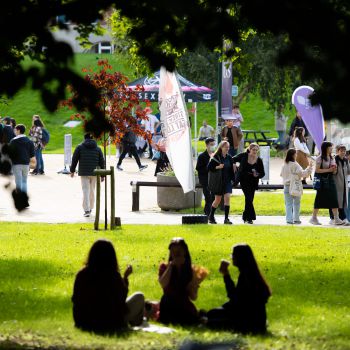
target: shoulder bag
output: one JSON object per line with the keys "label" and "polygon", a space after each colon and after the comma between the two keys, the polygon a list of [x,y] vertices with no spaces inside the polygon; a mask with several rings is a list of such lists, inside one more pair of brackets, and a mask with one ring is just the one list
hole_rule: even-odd
{"label": "shoulder bag", "polygon": [[292,176],[290,181],[289,192],[290,195],[296,197],[301,197],[303,193],[303,186],[302,181],[299,176],[295,173],[292,173]]}
{"label": "shoulder bag", "polygon": [[[208,175],[208,187],[210,191],[211,192],[215,194],[216,193],[221,193],[222,191],[223,182],[222,175],[222,169],[216,169],[214,170],[209,170]],[[219,164],[221,164],[214,156],[212,159]]]}

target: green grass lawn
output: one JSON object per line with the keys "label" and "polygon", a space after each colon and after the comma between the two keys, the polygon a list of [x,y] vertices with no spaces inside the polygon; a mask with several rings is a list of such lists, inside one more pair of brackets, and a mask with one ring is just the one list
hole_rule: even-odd
{"label": "green grass lawn", "polygon": [[[69,120],[73,112],[67,109],[60,109],[54,113],[50,114],[45,108],[42,103],[39,93],[33,91],[28,87],[18,92],[13,99],[9,101],[9,105],[0,105],[0,115],[4,116],[8,115],[16,119],[17,123],[22,123],[30,127],[33,114],[39,114],[42,118],[51,135],[50,143],[46,147],[46,153],[63,153],[64,134],[71,133],[73,137],[73,148],[82,141],[83,129],[79,126],[73,129],[63,127],[63,124]],[[270,130],[269,138],[278,136],[274,130],[274,120],[273,113],[268,110],[266,103],[257,96],[253,95],[249,95],[241,104],[241,111],[245,120],[241,127],[244,129],[261,129]],[[81,72],[82,67],[95,67],[96,63],[99,58],[108,58],[114,69],[123,73],[132,81],[135,77],[132,68],[128,63],[126,59],[119,55],[97,54],[76,54],[73,66],[76,71]],[[198,131],[205,118],[211,126],[215,126],[215,103],[198,103],[198,111],[197,115],[198,119],[197,125]],[[199,151],[204,150],[204,143],[199,141]],[[22,63],[26,66],[30,66],[31,62],[27,59]],[[192,135],[194,138],[194,122],[192,119]],[[157,107],[155,103],[152,109],[156,110]],[[190,109],[193,104],[189,104]],[[291,124],[292,117],[289,121]]]}
{"label": "green grass lawn", "polygon": [[[285,215],[284,196],[281,191],[266,192],[268,191],[257,191],[255,195],[254,201],[254,205],[255,209],[257,215],[265,216],[281,216]],[[305,191],[302,197],[301,204],[301,208],[300,215],[311,215],[313,211],[314,200],[316,193],[315,191]],[[239,215],[243,212],[244,208],[245,199],[243,194],[231,196],[230,205],[230,213],[234,215]],[[329,216],[328,210],[322,208],[319,212],[319,216]],[[192,213],[194,209],[185,209],[180,212],[187,213]],[[204,201],[202,201],[202,208],[204,208]],[[220,213],[220,210],[217,211]]]}
{"label": "green grass lawn", "polygon": [[[186,339],[196,339],[206,342],[211,341],[238,340],[244,349],[349,349],[350,339],[350,301],[349,297],[350,283],[350,231],[332,229],[291,227],[201,226],[125,226],[114,232],[93,231],[88,225],[66,225],[2,223],[0,229],[0,348],[9,348],[92,349],[174,349]],[[215,332],[200,328],[176,328],[177,332],[166,336],[136,332],[132,332],[116,337],[103,337],[77,331],[73,325],[70,299],[75,274],[80,269],[93,242],[100,237],[105,237],[113,241],[116,248],[120,266],[122,271],[129,262],[134,266],[134,273],[130,278],[130,293],[140,290],[145,293],[146,298],[158,300],[162,293],[157,281],[158,264],[168,258],[167,246],[172,236],[183,236],[188,243],[194,263],[207,267],[211,272],[201,286],[196,304],[198,308],[208,309],[223,304],[226,299],[223,282],[217,270],[220,258],[228,258],[232,245],[244,241],[251,245],[261,268],[272,288],[273,294],[267,306],[270,334],[265,337],[232,335],[226,332]],[[237,270],[231,270],[233,277],[237,279]]]}

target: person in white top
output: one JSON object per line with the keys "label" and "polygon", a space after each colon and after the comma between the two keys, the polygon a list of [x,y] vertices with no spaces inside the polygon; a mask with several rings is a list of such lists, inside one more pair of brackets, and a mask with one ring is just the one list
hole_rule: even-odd
{"label": "person in white top", "polygon": [[199,130],[199,140],[205,140],[210,137],[213,137],[215,132],[214,128],[208,124],[206,120],[203,120],[203,124],[201,128]]}
{"label": "person in white top", "polygon": [[[142,124],[144,125],[146,131],[150,132],[152,135],[152,139],[154,135],[159,123],[159,121],[155,115],[151,114],[152,113],[152,109],[150,107],[146,107],[144,111],[145,111],[146,115],[148,118],[148,120],[142,120]],[[150,143],[148,143],[149,151],[149,156],[148,158],[152,159],[153,155],[152,144]],[[143,153],[146,150],[147,144],[146,144],[143,149]]]}
{"label": "person in white top", "polygon": [[[296,151],[296,160],[299,165],[304,169],[306,169],[307,168],[309,164],[308,157],[310,157],[310,152],[307,146],[306,142],[305,133],[305,129],[302,127],[297,127],[294,132],[294,147]],[[303,184],[306,184],[306,181],[304,177],[303,182]]]}
{"label": "person in white top", "polygon": [[290,184],[294,175],[300,178],[306,177],[310,175],[312,171],[312,166],[311,161],[305,170],[303,170],[296,160],[297,155],[297,151],[294,149],[289,149],[286,155],[285,162],[281,170],[281,176],[283,180],[284,190],[284,194],[286,213],[286,218],[287,224],[300,224],[300,208],[301,196],[292,196],[290,193]]}
{"label": "person in white top", "polygon": [[239,108],[239,105],[234,105],[233,108],[232,112],[233,118],[233,126],[240,129],[241,125],[241,124],[244,120],[243,119],[242,113],[241,115]]}

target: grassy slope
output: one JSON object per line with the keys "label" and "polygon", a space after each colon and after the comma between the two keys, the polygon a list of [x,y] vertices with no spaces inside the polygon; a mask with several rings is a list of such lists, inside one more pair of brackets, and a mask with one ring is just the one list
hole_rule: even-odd
{"label": "grassy slope", "polygon": [[[51,135],[51,140],[45,152],[54,153],[59,153],[63,152],[63,142],[65,133],[71,133],[73,136],[73,147],[81,142],[82,134],[82,129],[78,127],[71,129],[63,127],[63,124],[70,119],[71,111],[63,109],[61,109],[51,115],[43,106],[39,94],[27,88],[20,91],[10,102],[9,106],[0,106],[0,115],[4,116],[9,115],[17,120],[18,123],[24,123],[28,128],[31,124],[31,119],[33,114],[39,114],[43,119]],[[275,137],[273,113],[267,109],[267,105],[259,97],[251,95],[241,105],[241,111],[245,119],[242,127],[246,129],[263,129],[270,130],[273,132],[268,136]],[[95,66],[97,58],[108,58],[114,69],[120,71],[131,78],[133,72],[127,61],[121,57],[116,55],[78,54],[75,57],[75,69],[80,72],[83,67],[91,66]],[[208,120],[209,124],[215,125],[215,103],[198,103],[198,131],[204,119]],[[203,150],[203,143],[199,142],[199,150]],[[28,67],[31,63],[27,60],[24,64]],[[156,109],[156,104],[153,108]]]}
{"label": "grassy slope", "polygon": [[[73,328],[70,297],[75,274],[80,268],[93,241],[102,236],[112,240],[116,246],[121,270],[129,263],[133,264],[135,273],[130,277],[130,293],[141,289],[149,299],[160,299],[161,290],[157,282],[157,269],[160,262],[167,259],[167,244],[172,236],[182,236],[188,241],[194,263],[206,266],[210,271],[210,275],[202,284],[196,304],[198,308],[208,309],[222,304],[226,299],[222,279],[217,271],[220,258],[228,258],[232,244],[244,241],[250,244],[263,271],[273,290],[273,296],[267,306],[271,335],[266,337],[238,337],[249,349],[347,349],[350,341],[350,305],[348,295],[350,288],[349,240],[350,233],[343,230],[315,228],[220,226],[124,226],[116,232],[95,232],[85,225],[2,224],[0,228],[0,348],[9,348],[9,342],[29,346],[33,346],[81,349],[169,349],[185,339],[215,340],[238,339],[225,332],[210,332],[203,329],[177,329],[177,333],[165,336],[135,332],[118,337],[104,338],[81,332]],[[234,279],[237,279],[237,270],[232,270]]]}

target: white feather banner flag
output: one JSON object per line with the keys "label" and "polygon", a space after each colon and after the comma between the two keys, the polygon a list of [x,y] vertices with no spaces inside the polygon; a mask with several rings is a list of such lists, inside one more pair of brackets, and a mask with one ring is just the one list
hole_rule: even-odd
{"label": "white feather banner flag", "polygon": [[176,176],[182,187],[184,193],[195,191],[195,181],[192,157],[191,132],[187,110],[180,85],[176,75],[176,71],[172,72],[167,71],[164,67],[161,67],[160,74],[159,100],[163,135],[166,141],[166,153]]}

